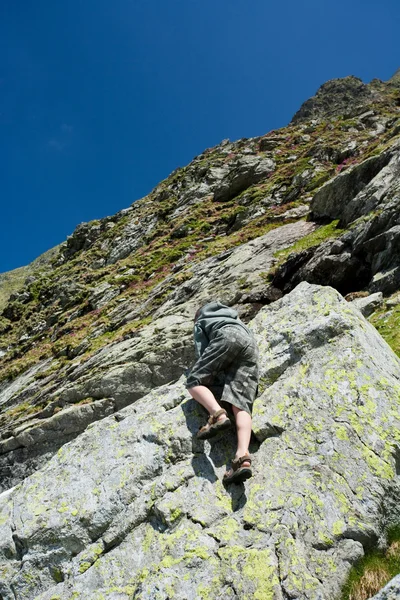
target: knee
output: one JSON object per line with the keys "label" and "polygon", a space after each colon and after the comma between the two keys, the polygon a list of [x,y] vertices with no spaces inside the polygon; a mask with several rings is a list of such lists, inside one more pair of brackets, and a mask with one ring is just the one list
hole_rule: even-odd
{"label": "knee", "polygon": [[234,406],[232,406],[233,412],[237,425],[243,424],[245,425],[252,422],[252,418],[250,413],[243,409],[238,408]]}

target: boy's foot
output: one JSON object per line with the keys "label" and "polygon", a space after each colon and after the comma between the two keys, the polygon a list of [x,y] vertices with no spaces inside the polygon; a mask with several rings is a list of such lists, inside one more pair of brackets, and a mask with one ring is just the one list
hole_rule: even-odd
{"label": "boy's foot", "polygon": [[252,471],[251,467],[252,461],[251,455],[247,454],[243,456],[236,458],[232,461],[232,467],[225,474],[223,478],[223,483],[226,484],[235,483],[239,483],[244,481],[252,477]]}
{"label": "boy's foot", "polygon": [[[213,437],[219,433],[220,431],[225,430],[231,427],[231,422],[227,415],[227,413],[224,409],[220,409],[210,416],[207,422],[207,424],[200,428],[198,432],[196,437],[201,440],[208,439]],[[225,418],[222,417],[225,416]]]}

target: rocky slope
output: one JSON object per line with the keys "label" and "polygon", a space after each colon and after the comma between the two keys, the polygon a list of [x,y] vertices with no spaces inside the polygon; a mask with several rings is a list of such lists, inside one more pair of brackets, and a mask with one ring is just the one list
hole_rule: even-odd
{"label": "rocky slope", "polygon": [[199,599],[227,598],[254,599],[337,599],[352,564],[364,555],[364,549],[384,540],[387,527],[399,521],[400,361],[371,325],[333,289],[301,283],[291,294],[261,310],[251,323],[261,351],[261,372],[265,390],[256,402],[254,416],[255,477],[246,484],[224,490],[219,480],[234,449],[234,433],[209,443],[198,442],[193,435],[205,418],[184,389],[183,380],[158,388],[130,406],[94,424],[76,440],[66,445],[40,470],[13,489],[0,495],[0,549],[2,576],[0,590],[3,600],[36,598],[41,600],[82,598]]}
{"label": "rocky slope", "polygon": [[[187,167],[177,170],[146,197],[112,217],[80,225],[50,259],[50,269],[36,264],[23,284],[8,299],[0,319],[0,486],[6,506],[24,505],[24,489],[36,484],[43,490],[57,470],[80,469],[80,456],[86,456],[87,469],[94,468],[96,452],[82,450],[90,430],[103,433],[127,415],[134,419],[141,405],[157,412],[159,400],[170,396],[160,428],[181,413],[181,387],[158,388],[178,379],[193,359],[191,337],[192,317],[199,304],[215,296],[236,307],[245,322],[254,318],[263,306],[273,303],[270,312],[261,312],[254,323],[282,307],[301,281],[332,286],[342,293],[363,296],[382,291],[386,301],[370,318],[396,350],[400,345],[393,328],[400,317],[398,293],[400,286],[399,256],[400,82],[397,74],[388,83],[375,80],[367,85],[353,77],[328,82],[300,109],[289,126],[258,138],[224,142],[195,158]],[[138,490],[153,484],[156,496],[165,497],[157,479],[165,457],[160,455],[158,467],[139,465],[150,477],[132,476],[126,499],[104,498],[104,522],[94,537],[83,526],[82,541],[64,544],[53,532],[60,527],[66,540],[75,539],[69,527],[42,525],[49,533],[34,550],[37,533],[17,534],[3,552],[7,562],[3,597],[31,598],[54,584],[53,572],[72,582],[59,585],[61,598],[80,597],[79,576],[70,562],[87,544],[97,542],[119,513],[149,509],[140,523],[157,518],[160,536],[164,528],[176,527],[146,500],[141,509],[132,500]],[[325,529],[334,546],[330,555],[311,524],[310,539],[297,558],[307,564],[314,550],[330,556],[344,576],[329,575],[330,595],[318,596],[319,584],[314,581],[308,595],[296,596],[305,584],[283,586],[282,565],[266,530],[256,543],[248,532],[275,513],[264,497],[267,478],[257,482],[263,514],[251,526],[238,511],[236,547],[265,551],[265,564],[269,564],[275,588],[264,596],[250,588],[245,593],[266,597],[337,598],[351,561],[386,532],[382,509],[369,501],[365,519],[373,519],[372,532],[357,537]],[[280,403],[266,404],[294,359],[298,368],[300,341],[287,359],[278,353],[265,372],[263,387],[270,386],[264,398],[265,410],[280,411]],[[391,475],[377,478],[377,497],[392,496],[396,482],[389,450],[396,442],[391,426],[390,435],[380,429],[375,438],[360,442],[378,457],[374,444],[384,444]],[[198,485],[195,461],[205,462],[193,448],[193,465],[173,487],[178,495],[189,485]],[[34,566],[49,560],[47,546],[52,535],[61,554],[54,567],[39,575]],[[108,597],[166,598],[169,592],[138,591]],[[370,338],[393,367],[391,392],[398,376],[395,358],[374,338]],[[59,467],[65,444],[77,438],[72,452],[69,467]],[[207,571],[211,572],[221,559],[207,532],[206,546],[213,557]],[[190,457],[190,425],[175,450]],[[343,391],[361,386],[358,377],[331,383]],[[353,540],[354,558],[338,558],[345,539]],[[110,469],[131,469],[124,453],[120,460],[110,455]],[[208,489],[224,504],[229,496],[212,480]],[[350,441],[361,434],[351,420],[343,426]],[[259,425],[258,442],[262,448],[272,430]],[[241,597],[236,584],[225,580],[228,597]],[[162,565],[167,536],[156,542]],[[184,508],[180,508],[195,527],[205,527]],[[251,553],[239,557],[242,578]],[[315,489],[308,505],[320,514]],[[139,458],[147,438],[134,443]],[[22,580],[32,579],[32,586],[21,582],[17,573],[24,564]],[[314,377],[323,379],[328,368],[325,363]],[[354,325],[349,307],[349,326],[361,331],[366,325]],[[274,442],[279,443],[282,425],[276,424]],[[231,450],[229,441],[221,450],[226,460]],[[97,505],[89,485],[88,506]],[[363,477],[372,466],[364,455]],[[120,506],[111,519],[106,506]],[[129,522],[121,540],[137,526]],[[93,593],[102,586],[94,574]],[[309,315],[303,327],[311,327],[312,308]],[[94,420],[102,423],[83,433]],[[373,396],[372,402],[393,402]],[[161,450],[164,441],[150,442]],[[293,553],[285,566],[289,574]],[[319,579],[310,566],[309,577]],[[340,393],[345,412],[346,394]],[[5,491],[22,481],[14,492]],[[346,456],[357,451],[352,444]],[[86,509],[78,505],[77,515]],[[135,543],[143,546],[140,535]]]}

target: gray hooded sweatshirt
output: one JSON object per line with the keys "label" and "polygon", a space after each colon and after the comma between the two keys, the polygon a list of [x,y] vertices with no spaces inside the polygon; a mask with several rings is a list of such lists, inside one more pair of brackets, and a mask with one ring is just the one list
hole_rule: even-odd
{"label": "gray hooded sweatshirt", "polygon": [[197,358],[201,356],[211,340],[215,337],[216,332],[222,327],[228,325],[234,325],[243,329],[251,337],[251,332],[240,320],[236,311],[217,301],[213,301],[203,306],[200,310],[194,325],[194,336],[195,350]]}

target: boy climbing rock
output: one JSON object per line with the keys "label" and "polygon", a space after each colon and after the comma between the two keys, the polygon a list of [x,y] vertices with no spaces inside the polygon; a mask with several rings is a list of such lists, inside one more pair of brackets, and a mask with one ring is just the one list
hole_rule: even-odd
{"label": "boy climbing rock", "polygon": [[[191,396],[209,412],[208,422],[196,433],[199,439],[208,439],[231,427],[231,422],[226,411],[221,405],[228,405],[235,418],[237,430],[237,451],[231,467],[225,474],[223,479],[224,483],[240,482],[252,477],[251,464],[252,460],[249,454],[249,448],[252,426],[251,413],[258,386],[258,351],[256,343],[250,331],[239,319],[236,311],[217,301],[211,301],[195,312],[194,340],[197,359],[188,376],[186,386]],[[217,395],[216,391],[221,381],[222,393]]]}

